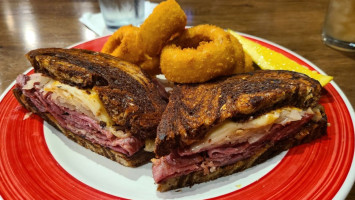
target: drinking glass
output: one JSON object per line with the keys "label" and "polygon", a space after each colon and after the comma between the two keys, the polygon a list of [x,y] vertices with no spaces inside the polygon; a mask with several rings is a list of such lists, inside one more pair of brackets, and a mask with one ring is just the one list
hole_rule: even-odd
{"label": "drinking glass", "polygon": [[107,27],[111,29],[116,29],[122,26],[130,24],[134,25],[138,25],[142,23],[144,20],[144,0],[99,0],[100,9],[104,18]]}
{"label": "drinking glass", "polygon": [[339,50],[348,51],[355,51],[355,0],[330,0],[329,5],[324,24],[322,35],[323,40],[325,44]]}

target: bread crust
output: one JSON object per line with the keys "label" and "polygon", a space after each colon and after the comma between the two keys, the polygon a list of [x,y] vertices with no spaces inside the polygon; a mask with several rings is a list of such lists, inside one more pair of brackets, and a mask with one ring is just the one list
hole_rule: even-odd
{"label": "bread crust", "polygon": [[221,177],[230,175],[244,170],[258,164],[263,162],[277,155],[282,152],[300,144],[307,143],[312,141],[326,134],[327,124],[326,114],[322,111],[322,119],[317,122],[312,121],[307,124],[293,137],[286,138],[281,140],[274,144],[266,144],[264,148],[257,152],[252,156],[244,160],[239,161],[233,164],[228,165],[220,167],[217,167],[215,171],[204,175],[204,170],[190,173],[189,174],[176,177],[169,178],[165,180],[158,184],[158,191],[163,192],[184,187],[191,186],[195,184],[209,181],[214,180]]}
{"label": "bread crust", "polygon": [[58,130],[66,136],[73,141],[86,148],[92,151],[108,158],[125,166],[130,167],[136,167],[146,163],[150,161],[150,159],[154,157],[154,152],[147,152],[142,149],[133,155],[129,157],[124,154],[115,151],[111,149],[94,143],[60,126],[54,117],[49,113],[39,112],[36,107],[32,104],[31,100],[22,93],[20,88],[13,89],[13,93],[16,98],[20,104],[28,110],[38,115]]}

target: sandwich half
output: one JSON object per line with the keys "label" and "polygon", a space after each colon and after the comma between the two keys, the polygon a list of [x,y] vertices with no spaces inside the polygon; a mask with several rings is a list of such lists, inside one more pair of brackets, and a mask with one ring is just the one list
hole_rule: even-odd
{"label": "sandwich half", "polygon": [[30,51],[26,56],[34,68],[34,74],[28,75],[18,75],[16,86],[13,92],[17,100],[28,110],[37,114],[75,142],[93,151],[125,166],[134,167],[148,162],[154,155],[154,140],[156,136],[156,130],[167,103],[168,96],[165,90],[156,80],[151,78],[137,66],[106,54],[86,50],[74,49],[47,48]]}
{"label": "sandwich half", "polygon": [[153,177],[158,186],[158,190],[162,192],[212,180],[238,172],[264,161],[296,145],[314,140],[326,134],[327,120],[323,107],[317,103],[321,94],[321,86],[319,82],[303,74],[287,71],[268,71],[264,70],[232,76],[201,84],[178,85],[174,88],[158,128],[155,149],[156,157],[153,161]]}

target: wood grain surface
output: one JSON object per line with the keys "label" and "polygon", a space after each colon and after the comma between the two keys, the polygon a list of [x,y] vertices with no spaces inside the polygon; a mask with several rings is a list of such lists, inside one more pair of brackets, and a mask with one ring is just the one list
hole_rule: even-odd
{"label": "wood grain surface", "polygon": [[[188,16],[188,25],[195,25],[208,23],[257,36],[269,40],[285,47],[295,52],[309,60],[319,67],[326,73],[333,76],[334,80],[347,96],[354,107],[355,103],[355,53],[347,53],[335,50],[323,44],[321,38],[321,30],[327,7],[328,0],[247,0],[177,0]],[[49,1],[39,0],[0,0],[0,56],[0,89],[1,93],[13,82],[17,75],[31,67],[23,55],[32,49],[46,47],[65,47],[78,42],[94,39],[98,36],[78,21],[82,13],[89,12],[95,13],[100,11],[97,0],[53,0]],[[355,199],[355,186],[353,188],[346,199]]]}

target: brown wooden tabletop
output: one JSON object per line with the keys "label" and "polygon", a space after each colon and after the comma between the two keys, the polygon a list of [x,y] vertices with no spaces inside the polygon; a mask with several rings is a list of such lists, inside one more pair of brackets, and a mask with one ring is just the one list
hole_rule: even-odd
{"label": "brown wooden tabletop", "polygon": [[[188,16],[188,25],[195,25],[208,23],[257,36],[279,44],[299,54],[312,62],[326,73],[333,76],[334,80],[347,96],[353,106],[355,105],[355,53],[347,53],[338,51],[325,46],[321,40],[321,29],[327,7],[328,0],[276,0],[272,1],[264,0],[182,0],[178,1]],[[4,91],[18,75],[30,67],[24,55],[28,50],[45,47],[65,47],[78,42],[94,39],[98,36],[78,21],[82,13],[89,12],[95,13],[100,11],[97,0],[82,0],[78,1],[68,0],[53,0],[49,1],[33,0],[28,1],[22,0],[1,0],[0,5],[0,56],[0,93]],[[355,186],[353,188],[346,199],[355,199]]]}

